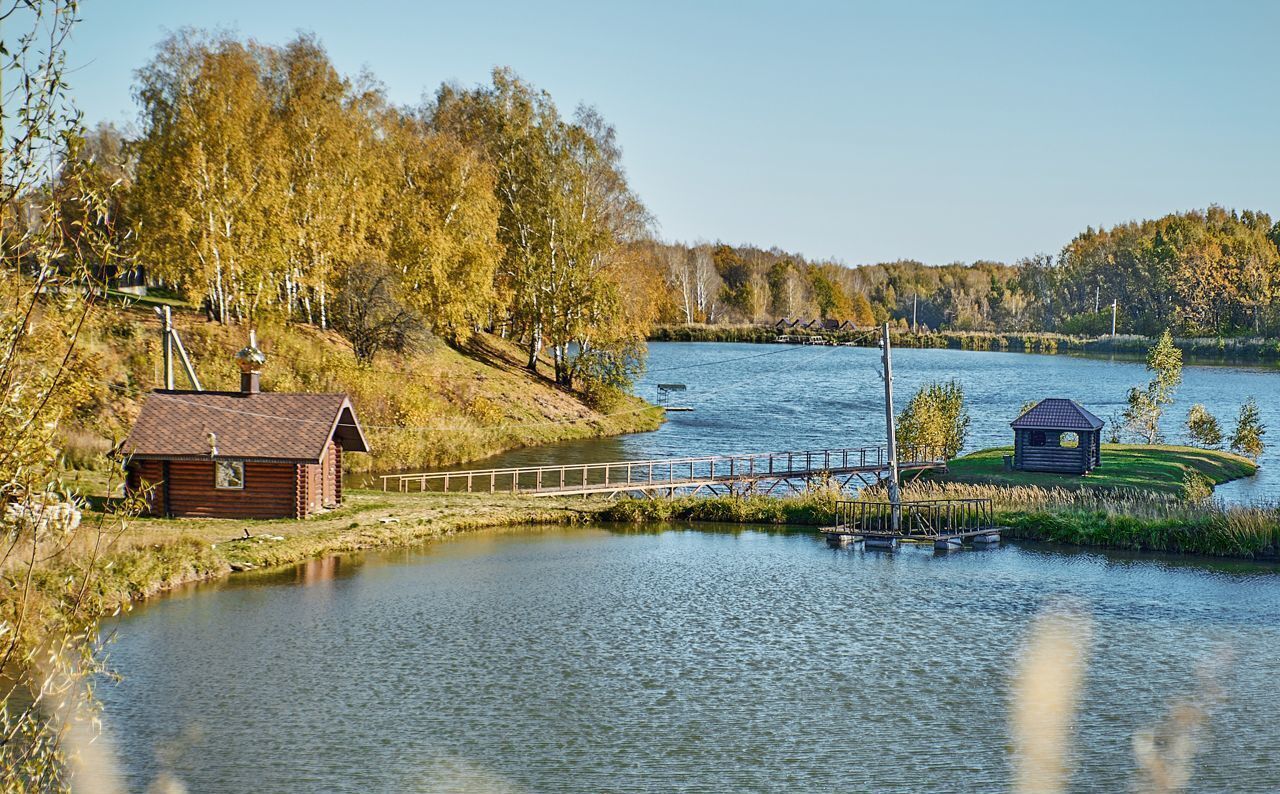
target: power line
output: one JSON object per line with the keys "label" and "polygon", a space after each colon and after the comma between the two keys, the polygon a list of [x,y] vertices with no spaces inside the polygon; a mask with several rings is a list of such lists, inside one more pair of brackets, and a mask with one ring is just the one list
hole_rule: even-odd
{"label": "power line", "polygon": [[646,370],[647,374],[704,367],[740,361],[802,350],[807,346],[793,345],[780,350],[770,351],[764,353],[692,364]]}

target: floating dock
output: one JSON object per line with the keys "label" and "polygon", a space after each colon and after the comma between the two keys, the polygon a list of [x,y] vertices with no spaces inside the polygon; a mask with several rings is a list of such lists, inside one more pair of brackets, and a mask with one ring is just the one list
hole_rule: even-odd
{"label": "floating dock", "polygon": [[837,504],[837,524],[821,529],[831,547],[842,547],[861,542],[865,548],[892,550],[900,543],[932,543],[936,550],[959,549],[967,542],[977,546],[988,546],[1000,543],[1000,527],[995,524],[990,499],[938,499],[908,501],[897,504],[875,501],[842,501]]}

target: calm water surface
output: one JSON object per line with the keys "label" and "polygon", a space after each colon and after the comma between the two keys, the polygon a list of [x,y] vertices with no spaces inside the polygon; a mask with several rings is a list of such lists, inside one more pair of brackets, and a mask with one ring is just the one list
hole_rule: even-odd
{"label": "calm water surface", "polygon": [[107,723],[135,791],[164,769],[177,775],[193,792],[608,791],[992,791],[1009,783],[1007,707],[1010,662],[1036,610],[1063,597],[1082,605],[1094,622],[1083,712],[1075,731],[1076,791],[1123,791],[1133,778],[1132,734],[1160,720],[1175,699],[1195,692],[1198,667],[1217,659],[1214,675],[1225,691],[1195,765],[1195,790],[1274,791],[1274,749],[1280,741],[1274,691],[1280,672],[1280,581],[1272,567],[1138,558],[1024,547],[942,554],[915,548],[895,554],[828,549],[818,536],[757,531],[711,532],[675,529],[657,532],[559,530],[472,536],[410,551],[318,561],[283,574],[241,578],[156,601],[118,622],[112,657],[124,683],[102,689]]}
{"label": "calm water surface", "polygon": [[[673,395],[671,403],[695,407],[694,413],[669,413],[669,422],[656,432],[519,450],[472,464],[468,468],[755,452],[883,444],[883,388],[879,379],[879,349],[719,343],[650,343],[649,370],[637,385],[637,394],[655,401],[657,383],[685,383],[689,390]],[[1140,361],[1013,353],[899,349],[895,351],[895,389],[899,410],[921,385],[931,381],[955,379],[963,385],[972,417],[969,450],[1013,443],[1009,425],[1026,401],[1052,396],[1074,398],[1105,420],[1122,410],[1128,387],[1144,384],[1151,378]],[[1163,424],[1170,442],[1186,443],[1185,418],[1190,405],[1203,402],[1219,419],[1229,435],[1241,403],[1249,396],[1257,398],[1264,423],[1280,434],[1280,368],[1187,364],[1175,404],[1167,409]],[[1218,495],[1235,502],[1280,501],[1280,438],[1271,438],[1260,475],[1219,487]]]}

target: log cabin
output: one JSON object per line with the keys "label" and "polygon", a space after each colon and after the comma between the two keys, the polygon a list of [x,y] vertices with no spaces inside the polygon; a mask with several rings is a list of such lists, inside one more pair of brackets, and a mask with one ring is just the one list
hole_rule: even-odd
{"label": "log cabin", "polygon": [[251,337],[250,345],[236,355],[241,367],[241,389],[237,392],[157,390],[146,397],[137,420],[117,452],[126,458],[126,493],[144,495],[148,514],[167,517],[274,518],[304,518],[342,504],[342,456],[351,452],[368,452],[368,445],[347,395],[263,392],[259,388],[260,369],[265,359]]}
{"label": "log cabin", "polygon": [[1041,401],[1026,411],[1011,424],[1015,434],[1014,468],[1019,470],[1073,474],[1086,474],[1101,464],[1101,438],[1104,422],[1073,400],[1061,398],[1049,398]]}

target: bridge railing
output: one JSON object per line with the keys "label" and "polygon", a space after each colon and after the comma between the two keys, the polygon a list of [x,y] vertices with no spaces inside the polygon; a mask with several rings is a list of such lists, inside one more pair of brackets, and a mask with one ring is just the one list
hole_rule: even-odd
{"label": "bridge railing", "polygon": [[900,504],[900,520],[898,530],[893,527],[893,505],[886,501],[839,501],[836,507],[836,525],[851,534],[884,535],[932,538],[978,532],[994,526],[994,518],[990,499],[956,499],[908,500]]}
{"label": "bridge railing", "polygon": [[[750,454],[536,466],[526,467],[380,475],[382,491],[447,492],[540,493],[625,490],[629,488],[662,488],[702,482],[722,482],[767,478],[798,478],[815,476],[826,472],[873,471],[888,468],[887,448],[881,446],[758,453]],[[939,447],[904,447],[899,451],[899,465],[903,468],[921,468],[945,463],[945,455]]]}

